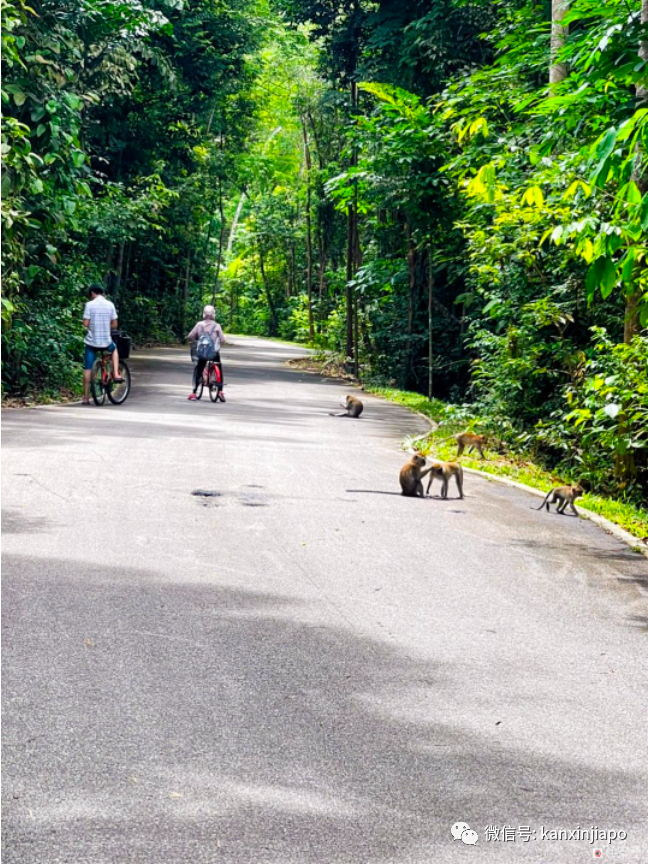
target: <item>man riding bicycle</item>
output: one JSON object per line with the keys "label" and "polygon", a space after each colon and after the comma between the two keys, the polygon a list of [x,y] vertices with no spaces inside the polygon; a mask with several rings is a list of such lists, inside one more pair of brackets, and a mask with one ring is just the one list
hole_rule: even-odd
{"label": "man riding bicycle", "polygon": [[207,363],[213,360],[219,368],[220,378],[218,397],[222,403],[226,401],[223,391],[223,372],[220,354],[220,347],[224,342],[224,336],[221,326],[215,319],[215,309],[213,305],[206,305],[203,310],[203,320],[197,323],[187,336],[187,340],[208,340],[212,343],[211,358],[198,356],[197,365],[194,371],[193,390],[187,400],[192,401],[197,400],[197,389]]}
{"label": "man riding bicycle", "polygon": [[111,331],[117,328],[118,321],[115,306],[103,296],[104,290],[102,286],[96,283],[89,286],[88,290],[90,301],[85,304],[83,315],[83,325],[86,329],[84,357],[84,395],[82,405],[90,405],[89,393],[93,365],[98,353],[103,352],[112,352],[113,378],[114,383],[123,383],[124,379],[119,376],[119,356],[117,348],[112,339]]}

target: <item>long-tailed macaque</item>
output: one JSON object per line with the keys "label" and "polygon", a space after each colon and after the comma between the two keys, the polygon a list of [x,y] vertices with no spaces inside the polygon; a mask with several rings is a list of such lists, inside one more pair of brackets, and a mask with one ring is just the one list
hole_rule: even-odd
{"label": "long-tailed macaque", "polygon": [[400,469],[399,479],[403,495],[411,497],[425,497],[423,487],[422,478],[432,471],[432,467],[426,470],[422,470],[426,464],[426,459],[422,456],[418,454],[414,454],[409,462]]}
{"label": "long-tailed macaque", "polygon": [[563,514],[568,504],[575,515],[579,515],[573,503],[578,497],[583,495],[584,491],[583,487],[578,485],[569,485],[555,488],[549,491],[539,508],[530,508],[536,510],[540,510],[546,506],[546,510],[550,512],[550,504],[553,503],[557,505],[557,512]]}
{"label": "long-tailed macaque", "polygon": [[459,463],[435,461],[430,470],[430,478],[426,494],[429,494],[434,478],[437,477],[442,480],[442,488],[441,497],[446,500],[447,497],[450,477],[455,477],[460,499],[464,499],[463,490],[463,468]]}
{"label": "long-tailed macaque", "polygon": [[462,455],[466,446],[468,449],[468,453],[472,452],[476,447],[482,459],[484,459],[483,447],[485,447],[487,443],[487,437],[484,435],[479,435],[466,431],[454,436],[458,446],[458,458]]}
{"label": "long-tailed macaque", "polygon": [[359,418],[363,411],[363,405],[362,401],[348,393],[345,402],[346,411],[335,414],[331,413],[330,416]]}

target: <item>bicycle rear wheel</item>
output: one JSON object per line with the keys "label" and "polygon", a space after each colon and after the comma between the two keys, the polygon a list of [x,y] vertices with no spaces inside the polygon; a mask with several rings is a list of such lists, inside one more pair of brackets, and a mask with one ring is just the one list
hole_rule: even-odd
{"label": "bicycle rear wheel", "polygon": [[118,383],[112,381],[113,365],[111,360],[108,365],[109,372],[111,379],[107,389],[107,394],[109,399],[113,404],[118,405],[123,404],[130,393],[131,385],[131,375],[130,370],[125,361],[121,360],[119,364],[121,376],[125,381]]}
{"label": "bicycle rear wheel", "polygon": [[209,374],[209,392],[210,400],[214,403],[218,401],[219,389],[219,378],[217,368],[215,365],[211,364]]}
{"label": "bicycle rear wheel", "polygon": [[194,370],[194,382],[195,392],[197,399],[201,399],[203,393],[204,383],[202,373],[198,380],[197,373],[197,366]]}
{"label": "bicycle rear wheel", "polygon": [[90,386],[92,397],[96,405],[100,406],[104,404],[106,396],[106,389],[103,380],[103,366],[101,358],[97,358],[92,366],[91,375]]}

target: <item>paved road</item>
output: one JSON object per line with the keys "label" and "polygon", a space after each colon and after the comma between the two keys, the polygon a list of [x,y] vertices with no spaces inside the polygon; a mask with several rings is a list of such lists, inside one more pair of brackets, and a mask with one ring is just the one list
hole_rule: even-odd
{"label": "paved road", "polygon": [[[123,408],[56,407],[4,412],[4,862],[26,864],[199,864],[204,861],[243,864],[417,864],[467,862],[585,862],[602,846],[606,861],[645,862],[648,840],[647,789],[646,561],[587,521],[530,511],[539,502],[523,493],[469,476],[466,500],[410,500],[398,496],[399,438],[423,430],[422,420],[370,396],[359,421],[330,418],[346,386],[284,368],[298,348],[239,337],[225,353],[228,404],[187,403],[190,368],[185,350],[163,349],[137,354],[132,397]],[[579,827],[628,832],[616,843],[542,839],[542,830],[573,830]],[[486,840],[486,826],[530,826],[537,839]],[[452,839],[450,826],[466,821],[480,834],[476,850]]]}

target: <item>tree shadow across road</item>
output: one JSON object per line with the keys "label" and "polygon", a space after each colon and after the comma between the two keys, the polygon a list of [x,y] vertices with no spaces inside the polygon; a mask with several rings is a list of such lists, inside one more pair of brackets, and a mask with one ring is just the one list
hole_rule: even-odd
{"label": "tree shadow across road", "polygon": [[[73,561],[7,556],[3,563],[9,593],[5,607],[4,695],[8,713],[4,724],[6,864],[58,861],[160,864],[212,861],[256,864],[456,861],[461,855],[448,830],[460,818],[478,827],[523,818],[565,827],[601,822],[623,828],[640,821],[641,780],[634,776],[575,760],[557,760],[532,750],[530,743],[497,737],[491,728],[478,735],[462,723],[461,669],[413,657],[388,643],[331,623],[315,623],[304,604],[284,596],[225,587],[209,576],[186,581],[135,568],[108,568]],[[552,844],[552,860],[581,861],[584,853],[580,844]]]}

